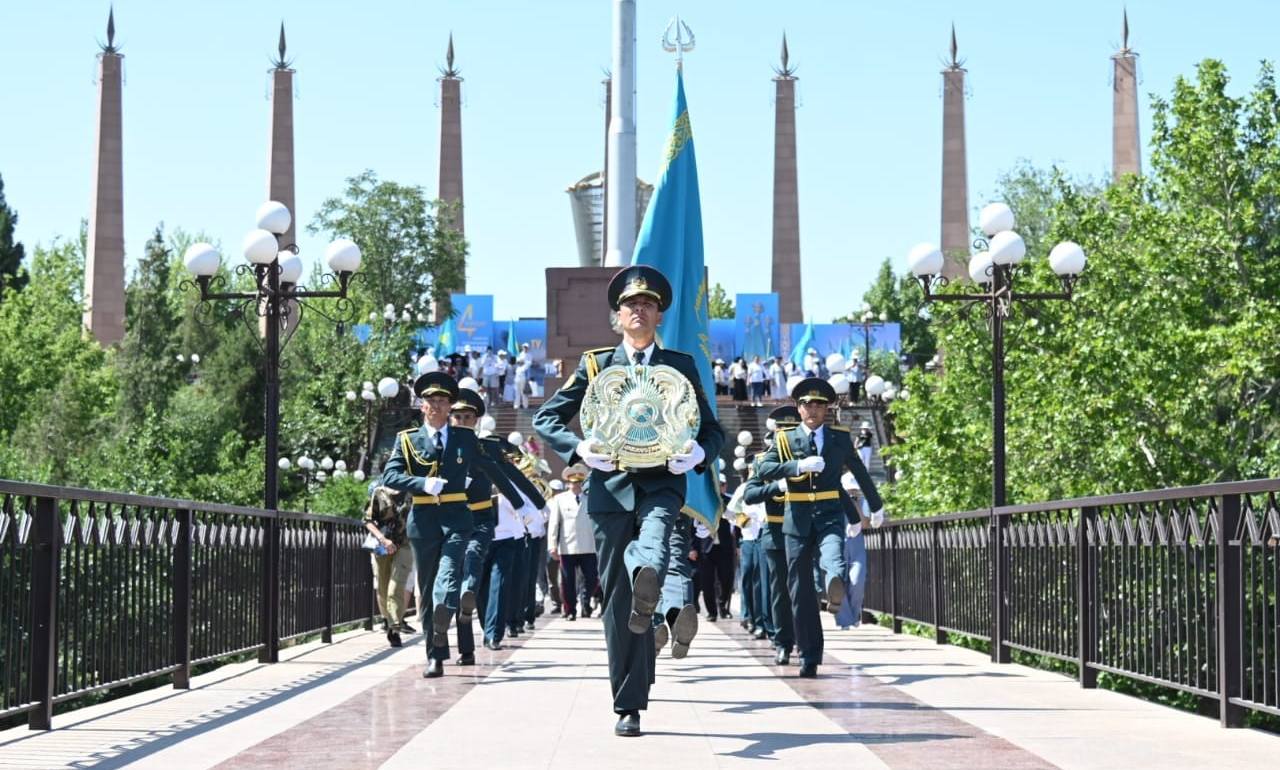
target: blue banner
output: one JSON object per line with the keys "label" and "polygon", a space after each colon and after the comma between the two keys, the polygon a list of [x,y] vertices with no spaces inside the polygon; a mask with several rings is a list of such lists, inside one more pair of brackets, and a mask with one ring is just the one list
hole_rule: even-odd
{"label": "blue banner", "polygon": [[451,299],[455,337],[452,347],[458,352],[464,352],[469,345],[472,350],[482,351],[493,345],[494,330],[493,317],[493,295],[452,294]]}
{"label": "blue banner", "polygon": [[734,360],[736,348],[734,338],[736,324],[735,319],[711,319],[710,327],[711,356],[713,361],[720,360],[730,363]]}
{"label": "blue banner", "polygon": [[778,311],[779,300],[777,293],[761,294],[741,294],[736,294],[735,305],[736,312],[735,323],[735,348],[746,362],[751,362],[755,357],[766,363],[775,356],[785,355],[780,350]]}

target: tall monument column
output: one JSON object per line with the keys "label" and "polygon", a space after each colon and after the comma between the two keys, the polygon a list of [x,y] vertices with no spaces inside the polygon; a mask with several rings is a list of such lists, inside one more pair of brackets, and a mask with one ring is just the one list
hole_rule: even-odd
{"label": "tall monument column", "polygon": [[795,83],[794,69],[790,67],[788,48],[784,32],[781,53],[781,66],[775,69],[775,136],[771,290],[779,295],[779,320],[783,323],[798,323],[803,321],[799,231],[797,161]]}
{"label": "tall monument column", "polygon": [[1126,10],[1124,14],[1122,46],[1113,56],[1113,180],[1117,180],[1124,174],[1141,174],[1141,162],[1139,132],[1136,63],[1137,55],[1128,45],[1129,29]]}
{"label": "tall monument column", "polygon": [[99,102],[93,197],[88,228],[84,291],[85,307],[83,318],[84,327],[105,347],[122,341],[125,329],[122,146],[122,55],[114,44],[114,18],[112,9],[109,13],[106,42],[99,55]]}
{"label": "tall monument column", "polygon": [[970,234],[967,192],[967,165],[964,109],[965,93],[965,71],[959,58],[954,25],[951,34],[951,63],[942,71],[943,83],[943,144],[941,212],[941,249],[946,258],[942,274],[949,279],[968,280],[968,262],[970,251]]}
{"label": "tall monument column", "polygon": [[606,184],[607,220],[606,265],[616,267],[630,264],[634,250],[637,220],[635,195],[636,163],[636,126],[635,103],[636,77],[636,0],[613,0],[613,13],[609,139],[607,154]]}
{"label": "tall monument column", "polygon": [[[462,80],[459,72],[454,65],[454,49],[451,33],[446,58],[446,66],[440,79],[441,91],[441,118],[438,197],[454,206],[453,217],[453,226],[460,235],[465,235],[462,157],[461,104],[460,87]],[[461,293],[466,291],[465,266],[460,285],[450,288]]]}
{"label": "tall monument column", "polygon": [[271,116],[268,185],[268,199],[282,203],[287,206],[292,216],[288,231],[280,237],[281,246],[296,245],[296,224],[299,216],[296,209],[295,182],[293,100],[293,77],[295,73],[286,57],[286,42],[284,25],[282,21],[279,35],[277,59],[271,72],[272,77]]}

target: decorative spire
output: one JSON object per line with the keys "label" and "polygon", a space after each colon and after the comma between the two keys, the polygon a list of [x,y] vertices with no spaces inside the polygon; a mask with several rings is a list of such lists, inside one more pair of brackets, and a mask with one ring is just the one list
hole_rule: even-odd
{"label": "decorative spire", "polygon": [[1121,51],[1126,52],[1130,51],[1128,42],[1129,34],[1129,26],[1127,18],[1127,6],[1123,12],[1122,43]]}
{"label": "decorative spire", "polygon": [[280,27],[278,42],[278,57],[273,63],[274,67],[279,70],[290,69],[292,62],[286,58],[286,52],[287,48],[284,21],[282,20]]}
{"label": "decorative spire", "polygon": [[781,66],[774,68],[775,73],[781,78],[790,78],[794,76],[795,69],[790,66],[789,61],[789,51],[785,31],[782,36],[781,55]]}
{"label": "decorative spire", "polygon": [[102,52],[106,54],[113,54],[118,53],[119,49],[114,44],[115,27],[114,22],[114,8],[112,4],[109,9],[109,14],[107,26],[107,41],[105,45],[101,45]]}
{"label": "decorative spire", "polygon": [[951,26],[950,51],[950,61],[947,66],[951,70],[958,70],[963,68],[963,61],[958,58],[958,48],[957,39],[954,22]]}
{"label": "decorative spire", "polygon": [[446,67],[440,71],[442,76],[448,78],[459,78],[460,72],[455,66],[455,57],[452,33],[450,32],[448,45],[446,55]]}

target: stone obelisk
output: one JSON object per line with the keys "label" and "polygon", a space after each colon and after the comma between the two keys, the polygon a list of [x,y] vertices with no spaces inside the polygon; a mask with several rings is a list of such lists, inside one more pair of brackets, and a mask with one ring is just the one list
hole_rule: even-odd
{"label": "stone obelisk", "polygon": [[[462,81],[459,71],[455,68],[453,39],[450,33],[446,57],[446,67],[441,71],[440,86],[441,119],[440,140],[438,197],[452,206],[452,226],[461,235],[465,235],[462,153],[461,106],[460,86]],[[461,293],[466,291],[465,266],[460,285],[449,288],[453,291]]]}
{"label": "stone obelisk", "polygon": [[779,320],[783,323],[803,323],[798,202],[797,154],[796,128],[795,71],[790,65],[785,32],[782,41],[780,68],[775,68],[775,134],[771,290],[779,296]]}
{"label": "stone obelisk", "polygon": [[1137,53],[1128,47],[1129,29],[1126,10],[1124,14],[1122,46],[1113,56],[1113,180],[1118,180],[1123,174],[1141,174],[1136,65]]}
{"label": "stone obelisk", "polygon": [[942,273],[949,279],[967,279],[970,248],[970,235],[967,190],[967,168],[964,107],[965,95],[965,71],[959,58],[955,30],[953,24],[950,45],[951,62],[942,72],[943,84],[943,142],[941,204],[941,248],[946,258]]}
{"label": "stone obelisk", "polygon": [[285,29],[282,21],[280,28],[278,44],[278,57],[271,71],[272,83],[268,189],[268,199],[282,203],[287,206],[292,216],[289,230],[279,239],[282,247],[296,244],[296,225],[299,214],[296,210],[294,146],[293,79],[295,71],[286,57],[286,44]]}
{"label": "stone obelisk", "polygon": [[83,325],[105,347],[123,340],[125,329],[123,208],[122,141],[122,70],[123,56],[114,44],[114,9],[109,12],[106,43],[99,54],[99,102],[93,197],[89,221],[85,272]]}

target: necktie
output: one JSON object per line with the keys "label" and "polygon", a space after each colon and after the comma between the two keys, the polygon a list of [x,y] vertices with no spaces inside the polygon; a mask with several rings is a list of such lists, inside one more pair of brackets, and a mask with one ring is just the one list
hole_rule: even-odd
{"label": "necktie", "polygon": [[436,431],[434,435],[434,445],[437,456],[443,453],[442,431]]}
{"label": "necktie", "polygon": [[575,495],[575,500],[580,506],[581,500],[581,496],[579,495]]}
{"label": "necktie", "polygon": [[636,351],[633,355],[633,360],[635,365],[639,366],[644,364],[644,351]]}

